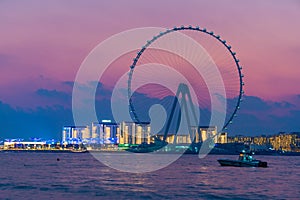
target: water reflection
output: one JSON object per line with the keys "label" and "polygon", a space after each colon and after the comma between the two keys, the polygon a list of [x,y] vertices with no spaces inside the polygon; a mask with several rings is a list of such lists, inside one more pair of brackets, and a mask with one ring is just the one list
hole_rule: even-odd
{"label": "water reflection", "polygon": [[[209,156],[200,160],[197,156],[191,155],[185,155],[181,158],[166,168],[154,172],[137,174],[121,172],[107,167],[99,162],[92,156],[88,154],[69,154],[11,153],[9,154],[1,154],[0,177],[0,199],[9,198],[29,199],[38,198],[48,199],[53,197],[59,199],[80,199],[84,198],[89,199],[138,199],[151,198],[155,199],[170,198],[208,199],[223,198],[232,199],[236,198],[243,199],[296,199],[300,196],[299,184],[300,172],[299,173],[300,157],[257,156],[257,158],[268,162],[269,168],[248,168],[222,167],[217,163],[217,159],[224,156]],[[231,158],[235,160],[236,156],[225,156]],[[56,161],[58,156],[61,161]]]}

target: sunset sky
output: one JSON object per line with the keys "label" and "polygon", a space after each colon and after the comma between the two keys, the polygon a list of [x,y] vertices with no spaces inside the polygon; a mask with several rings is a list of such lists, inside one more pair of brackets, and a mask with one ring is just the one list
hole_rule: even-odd
{"label": "sunset sky", "polygon": [[300,131],[300,77],[300,20],[300,2],[296,0],[265,0],[241,1],[233,0],[187,1],[171,0],[161,1],[157,0],[147,1],[128,0],[104,1],[76,1],[57,0],[33,1],[0,0],[0,7],[0,138],[37,136],[49,138],[60,136],[61,127],[72,123],[72,117],[70,112],[72,83],[81,64],[90,51],[99,43],[112,35],[129,29],[141,27],[170,27],[184,25],[199,25],[215,32],[227,40],[238,54],[245,76],[245,101],[239,116],[229,130],[230,135],[239,134],[269,134],[281,131]]}

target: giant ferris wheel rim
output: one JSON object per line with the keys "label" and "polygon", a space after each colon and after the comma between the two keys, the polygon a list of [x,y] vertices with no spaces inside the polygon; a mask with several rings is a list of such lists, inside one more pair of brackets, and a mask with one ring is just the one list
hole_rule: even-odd
{"label": "giant ferris wheel rim", "polygon": [[147,41],[145,45],[139,50],[136,56],[133,60],[128,76],[128,91],[129,107],[129,111],[133,114],[134,118],[134,121],[138,123],[142,123],[141,122],[138,118],[135,112],[134,106],[132,105],[131,94],[132,96],[131,89],[131,82],[133,73],[137,63],[140,58],[145,50],[154,42],[165,35],[174,32],[185,30],[196,31],[204,33],[214,38],[222,44],[228,50],[234,61],[238,72],[239,80],[239,93],[237,102],[232,114],[231,115],[222,128],[222,131],[227,129],[227,126],[232,123],[233,118],[236,117],[236,113],[240,108],[240,106],[244,92],[243,88],[244,86],[243,77],[244,79],[244,74],[242,74],[242,66],[239,64],[240,60],[236,57],[236,52],[232,51],[232,47],[228,44],[226,40],[222,39],[220,35],[216,35],[213,31],[209,31],[205,28],[201,28],[198,26],[194,27],[190,25],[189,26],[185,26],[181,25],[183,26],[167,29],[154,36],[153,37],[152,39]]}

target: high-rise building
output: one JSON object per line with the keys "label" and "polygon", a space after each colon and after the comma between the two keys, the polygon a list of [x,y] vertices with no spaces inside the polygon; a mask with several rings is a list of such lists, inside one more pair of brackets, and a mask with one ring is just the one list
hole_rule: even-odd
{"label": "high-rise building", "polygon": [[213,139],[216,144],[218,140],[217,133],[217,127],[215,126],[193,126],[191,127],[192,133],[191,137],[195,143],[202,142],[203,142],[210,138],[214,138]]}
{"label": "high-rise building", "polygon": [[62,142],[65,143],[65,142],[70,143],[78,141],[81,141],[83,139],[88,138],[90,133],[89,128],[88,126],[64,126],[62,132]]}
{"label": "high-rise building", "polygon": [[151,135],[150,131],[151,131],[150,127],[150,123],[148,122],[135,123],[133,122],[123,122],[120,124],[119,135],[118,133],[119,144],[138,144],[145,143],[150,144],[151,140]]}
{"label": "high-rise building", "polygon": [[68,141],[66,140],[72,137],[72,126],[64,126],[62,132],[62,141],[64,142]]}
{"label": "high-rise building", "polygon": [[191,144],[191,139],[190,135],[176,135],[174,139],[176,138],[176,139],[175,143],[178,144]]}
{"label": "high-rise building", "polygon": [[118,143],[118,139],[117,137],[119,129],[118,127],[119,127],[117,123],[113,122],[110,120],[103,120],[100,122],[96,122],[92,123],[92,139],[98,139],[101,144],[114,144]]}
{"label": "high-rise building", "polygon": [[219,143],[223,144],[227,143],[227,133],[225,132],[221,132],[223,133],[220,133],[219,137],[218,135],[218,139],[217,143]]}
{"label": "high-rise building", "polygon": [[89,126],[85,126],[87,127],[83,130],[82,131],[82,139],[90,139],[91,137],[90,127]]}

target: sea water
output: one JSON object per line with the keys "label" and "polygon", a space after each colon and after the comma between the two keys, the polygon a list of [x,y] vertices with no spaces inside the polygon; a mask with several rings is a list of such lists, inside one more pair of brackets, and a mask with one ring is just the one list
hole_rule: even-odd
{"label": "sea water", "polygon": [[86,200],[93,199],[300,199],[300,157],[294,156],[256,156],[257,159],[268,162],[268,168],[253,168],[221,167],[217,161],[220,158],[227,158],[236,159],[237,156],[209,155],[202,159],[195,155],[184,155],[179,159],[167,167],[157,171],[145,173],[127,173],[112,169],[106,166],[97,160],[89,153],[49,153],[27,152],[0,152],[0,199],[82,199]]}

